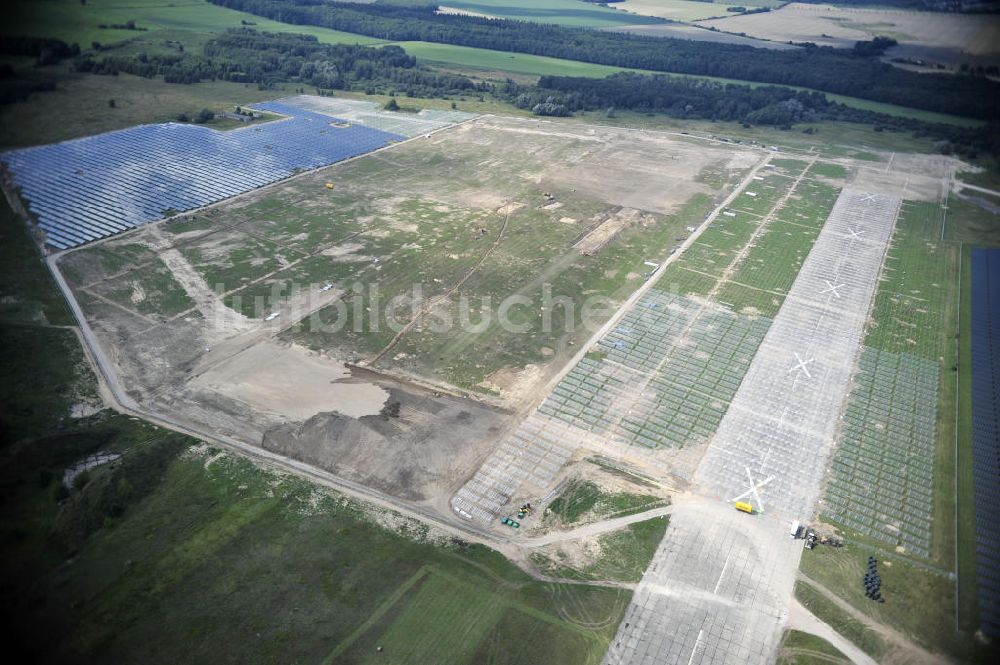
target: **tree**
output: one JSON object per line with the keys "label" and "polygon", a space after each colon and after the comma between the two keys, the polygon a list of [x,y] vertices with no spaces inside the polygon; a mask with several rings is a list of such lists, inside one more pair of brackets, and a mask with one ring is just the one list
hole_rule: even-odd
{"label": "tree", "polygon": [[384,110],[391,111],[398,111],[400,108],[395,98],[396,97],[391,97],[388,102],[384,106]]}
{"label": "tree", "polygon": [[116,102],[114,98],[108,100],[108,106],[111,108],[115,108],[116,106]]}
{"label": "tree", "polygon": [[72,483],[73,489],[79,491],[83,489],[90,481],[91,477],[89,471],[83,471],[76,475],[73,479]]}
{"label": "tree", "polygon": [[207,108],[203,108],[198,114],[195,121],[202,124],[212,120],[215,117],[215,113]]}
{"label": "tree", "polygon": [[176,118],[177,122],[184,123],[189,122],[190,120],[187,114],[182,112]]}

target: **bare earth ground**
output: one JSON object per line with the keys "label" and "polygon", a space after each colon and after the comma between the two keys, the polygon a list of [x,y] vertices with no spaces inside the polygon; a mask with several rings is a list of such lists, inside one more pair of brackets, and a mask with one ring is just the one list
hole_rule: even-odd
{"label": "bare earth ground", "polygon": [[729,17],[699,22],[699,24],[726,32],[745,33],[749,36],[781,42],[812,42],[823,45],[847,48],[857,41],[868,40],[880,35],[896,39],[900,45],[889,51],[888,56],[925,59],[953,66],[966,62],[986,65],[1000,63],[1000,22],[995,15],[947,14],[897,10],[838,8],[829,6],[793,3],[765,13]]}
{"label": "bare earth ground", "polygon": [[[61,256],[59,265],[132,398],[146,408],[182,419],[196,430],[219,433],[286,455],[404,500],[432,503],[460,486],[513,421],[507,406],[531,404],[573,353],[572,337],[557,320],[554,332],[512,336],[495,327],[484,332],[431,331],[417,318],[398,335],[384,325],[371,329],[369,316],[393,297],[402,298],[401,320],[414,316],[407,299],[415,282],[430,299],[454,293],[500,300],[513,292],[537,298],[545,280],[572,279],[563,288],[622,299],[637,286],[643,260],[665,251],[702,212],[682,213],[692,200],[707,208],[758,159],[748,149],[702,143],[684,136],[502,118],[486,118],[245,195],[228,202]],[[448,380],[466,376],[487,393],[470,398]],[[354,281],[379,286],[379,298],[351,290]],[[326,325],[345,312],[352,325],[332,332]]]}

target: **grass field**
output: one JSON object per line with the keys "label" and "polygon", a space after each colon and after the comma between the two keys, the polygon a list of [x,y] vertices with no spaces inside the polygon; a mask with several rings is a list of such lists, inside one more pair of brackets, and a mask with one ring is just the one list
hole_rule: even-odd
{"label": "grass field", "polygon": [[540,76],[544,75],[601,78],[624,71],[631,71],[645,73],[655,73],[649,71],[589,63],[572,60],[430,42],[411,41],[413,42],[398,42],[408,53],[430,64],[494,73],[499,76],[506,73]]}
{"label": "grass field", "polygon": [[845,655],[824,639],[811,634],[795,630],[787,630],[782,640],[777,661],[778,665],[798,665],[847,664],[851,662]]}
{"label": "grass field", "polygon": [[545,517],[558,519],[563,525],[629,515],[664,505],[669,501],[655,496],[621,492],[605,492],[593,482],[585,481],[574,481],[570,485],[545,508]]}
{"label": "grass field", "polygon": [[546,553],[532,553],[531,560],[542,573],[563,579],[602,581],[639,582],[663,538],[669,523],[667,517],[646,520],[600,536],[588,555],[585,563],[574,559],[559,548],[547,548]]}
{"label": "grass field", "polygon": [[[957,445],[956,458],[957,471],[956,478],[957,501],[956,508],[956,534],[959,545],[956,562],[957,584],[958,625],[961,630],[973,631],[978,628],[978,608],[976,568],[973,465],[971,445]],[[961,251],[959,322],[958,355],[960,362],[971,358],[971,247],[963,247]],[[956,442],[972,442],[972,383],[971,371],[960,371],[956,385],[957,403],[956,415],[957,419]]]}
{"label": "grass field", "polygon": [[889,647],[881,637],[862,623],[852,617],[809,584],[800,581],[795,584],[795,596],[804,607],[809,610],[820,619],[878,661],[887,653]]}
{"label": "grass field", "polygon": [[[508,19],[584,27],[606,27],[650,23],[656,20],[645,16],[628,15],[613,8],[590,3],[582,3],[577,0],[447,0],[441,3],[443,7],[476,14]],[[420,0],[403,0],[402,4],[421,4]],[[395,0],[394,4],[400,4],[399,0]]]}
{"label": "grass field", "polygon": [[[279,32],[293,32],[315,35],[322,43],[376,44],[385,42],[374,38],[311,26],[292,26],[249,14],[213,5],[203,0],[185,0],[174,3],[157,0],[89,0],[85,5],[77,0],[14,0],[7,5],[8,19],[0,29],[0,33],[59,38],[68,43],[76,42],[86,50],[94,40],[103,44],[153,36],[159,31],[171,31],[193,33],[214,33],[243,26],[242,20],[250,23],[255,29]],[[100,28],[99,25],[125,24],[129,20],[135,21],[136,26],[147,31]]]}
{"label": "grass field", "polygon": [[[775,208],[779,201],[791,191],[795,179],[809,164],[800,160],[772,160],[776,168],[751,185],[681,257],[665,276],[669,283],[679,283],[683,271],[702,275],[712,280],[703,282],[705,288],[722,277],[722,273],[739,254],[743,255],[717,293],[719,302],[737,312],[774,317],[839,194],[839,188],[810,176],[837,173],[830,165],[821,166],[819,174],[811,168],[784,206]],[[768,215],[772,216],[751,247],[746,245]],[[680,292],[692,292],[686,285]]]}
{"label": "grass field", "polygon": [[[803,553],[801,569],[809,578],[832,590],[876,621],[894,627],[928,650],[948,653],[963,659],[971,656],[972,650],[967,636],[960,636],[954,629],[955,587],[946,570],[935,570],[896,556],[881,555],[871,547],[850,542],[842,549],[820,547]],[[879,557],[878,571],[882,579],[881,593],[886,599],[885,603],[877,603],[865,597],[862,581],[867,567],[867,559],[870,554]],[[861,646],[852,636],[839,630],[842,634]]]}
{"label": "grass field", "polygon": [[[566,663],[598,663],[629,600],[628,590],[535,582],[489,549],[429,535],[424,526],[389,513],[367,508],[296,478],[265,471],[244,460],[200,446],[193,440],[109,411],[82,418],[70,418],[71,406],[95,396],[95,383],[72,331],[50,325],[66,322],[62,302],[19,225],[4,205],[0,210],[0,236],[11,259],[0,267],[5,285],[22,284],[18,301],[0,311],[0,385],[2,389],[0,477],[4,493],[0,547],[0,580],[10,596],[1,613],[11,635],[7,654],[21,662],[193,662],[222,652],[241,662],[365,662],[426,663],[443,654],[454,663]],[[88,481],[57,502],[62,470],[88,454],[111,450],[124,454],[118,462],[91,470]]]}
{"label": "grass field", "polygon": [[[173,121],[181,112],[193,116],[203,108],[231,111],[233,106],[271,99],[283,94],[280,90],[263,91],[246,84],[219,81],[185,85],[167,84],[159,78],[149,79],[122,74],[118,76],[76,75],[64,73],[57,75],[57,90],[35,95],[27,102],[0,106],[0,146],[6,148],[27,146],[60,141],[134,126],[139,124]],[[108,99],[115,99],[115,108],[109,108]]]}

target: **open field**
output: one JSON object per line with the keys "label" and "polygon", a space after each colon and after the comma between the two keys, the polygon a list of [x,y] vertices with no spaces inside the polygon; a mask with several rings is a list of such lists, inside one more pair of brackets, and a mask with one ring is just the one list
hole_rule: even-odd
{"label": "open field", "polygon": [[[746,36],[701,28],[696,24],[676,23],[641,25],[632,25],[620,27],[608,28],[608,30],[640,35],[728,44],[737,44],[777,50],[788,50],[800,48],[791,44],[751,38]],[[693,2],[689,4],[704,4]]]}
{"label": "open field", "polygon": [[[0,33],[57,38],[70,43],[76,42],[86,49],[94,41],[105,44],[138,38],[146,39],[161,31],[182,31],[186,33],[213,33],[240,27],[245,20],[257,29],[278,32],[294,32],[313,35],[322,43],[375,44],[385,42],[369,37],[311,26],[294,26],[210,4],[202,0],[187,0],[177,3],[163,2],[159,0],[90,0],[85,4],[75,0],[15,0],[7,5],[8,17]],[[147,31],[101,28],[100,25],[124,24],[131,19],[137,26]]]}
{"label": "open field", "polygon": [[859,647],[866,653],[878,660],[884,656],[889,649],[883,638],[855,618],[851,616],[807,583],[799,581],[795,587],[795,596],[802,605],[825,623]]}
{"label": "open field", "polygon": [[[516,20],[584,27],[600,27],[652,22],[646,16],[631,16],[610,7],[589,3],[582,3],[577,0],[444,0],[439,4],[449,12],[464,13]],[[418,1],[408,4],[422,4]]]}
{"label": "open field", "polygon": [[851,662],[845,655],[825,640],[814,635],[796,630],[788,630],[782,641],[779,656],[777,661],[778,665],[820,665],[826,663],[837,665],[846,665]]}
{"label": "open field", "polygon": [[431,64],[439,64],[500,73],[504,72],[536,76],[550,75],[557,76],[573,76],[601,78],[623,71],[632,71],[651,73],[646,71],[542,56],[430,42],[411,41],[398,43],[407,53]]}
{"label": "open field", "polygon": [[[0,145],[4,148],[22,147],[55,142],[131,127],[141,124],[173,121],[180,113],[195,114],[204,107],[217,111],[231,111],[233,106],[271,99],[281,93],[257,90],[256,86],[221,81],[182,85],[166,83],[160,78],[150,79],[123,74],[116,76],[77,75],[66,73],[58,76],[56,90],[33,95],[29,101],[0,106]],[[115,109],[109,108],[108,99],[115,99]],[[74,108],[73,113],[67,113],[66,108]]]}
{"label": "open field", "polygon": [[617,9],[639,16],[651,16],[681,22],[697,21],[712,18],[729,16],[727,8],[734,5],[709,2],[698,2],[686,0],[625,0],[614,5]]}
{"label": "open field", "polygon": [[[16,535],[5,525],[3,579],[7,588],[20,588],[26,576],[36,582],[4,610],[6,622],[19,630],[13,653],[44,654],[64,661],[169,663],[222,651],[245,662],[292,658],[310,662],[385,661],[419,664],[429,662],[427,653],[447,653],[450,663],[529,663],[540,653],[551,663],[597,663],[628,600],[624,590],[534,582],[498,555],[483,548],[427,537],[424,526],[353,504],[296,479],[265,472],[246,462],[204,447],[192,449],[180,437],[119,417],[100,420],[74,437],[63,435],[32,455],[21,446],[3,457],[4,486],[18,489],[14,500],[5,502],[5,524],[32,525]],[[60,506],[51,499],[51,485],[39,488],[33,476],[41,470],[54,475],[94,445],[85,432],[104,433],[103,448],[125,453],[125,463],[94,471],[89,484]],[[129,487],[114,515],[100,520],[116,488]],[[186,637],[182,640],[160,641],[163,630]],[[521,640],[525,649],[495,647]],[[74,553],[72,566],[64,565],[67,551]],[[527,654],[528,640],[539,640]]]}
{"label": "open field", "polygon": [[849,48],[854,42],[884,36],[896,39],[900,45],[890,50],[888,56],[928,60],[956,67],[963,62],[986,65],[1000,63],[1000,23],[995,18],[972,14],[945,14],[883,9],[837,8],[821,5],[793,3],[771,12],[704,21],[700,24],[733,33],[745,33],[749,36],[781,42],[812,42],[822,45]]}
{"label": "open field", "polygon": [[547,547],[531,555],[532,562],[542,573],[569,580],[603,580],[627,582],[639,582],[664,535],[669,523],[666,516],[635,523],[619,530],[607,533],[583,543],[564,543]]}
{"label": "open field", "polygon": [[[801,570],[808,578],[831,590],[877,622],[895,629],[921,647],[940,654],[947,654],[964,661],[970,659],[974,650],[970,636],[958,633],[954,627],[955,586],[947,571],[920,565],[897,555],[884,554],[865,545],[848,543],[843,549],[821,547],[803,553]],[[878,557],[878,572],[882,580],[881,592],[887,602],[878,603],[865,597],[863,582],[869,554]],[[864,643],[839,630],[843,634],[864,649]]]}

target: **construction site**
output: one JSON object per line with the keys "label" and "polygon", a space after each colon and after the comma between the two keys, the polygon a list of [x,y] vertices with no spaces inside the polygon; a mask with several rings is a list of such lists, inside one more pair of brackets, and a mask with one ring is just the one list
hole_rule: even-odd
{"label": "construction site", "polygon": [[[946,227],[909,222],[912,212],[945,205],[961,162],[945,156],[878,154],[867,160],[800,152],[715,137],[511,117],[436,114],[412,120],[336,99],[296,96],[260,108],[290,113],[309,130],[340,124],[382,132],[357,155],[319,158],[219,200],[192,199],[191,208],[71,248],[49,243],[47,262],[78,320],[107,399],[125,411],[406,516],[455,538],[488,545],[539,579],[564,578],[566,571],[634,590],[603,663],[773,663],[789,628],[821,636],[858,664],[877,660],[823,622],[797,598],[796,581],[805,558],[883,546],[904,565],[945,566],[948,560],[934,525],[951,523],[930,495],[938,448],[953,433],[940,429],[938,341],[888,348],[879,335],[918,323],[929,307],[913,306],[884,315],[883,304],[941,289],[942,316],[953,317],[955,275],[936,278],[911,267],[903,290],[901,260],[920,266],[947,249]],[[606,539],[654,519],[664,531],[651,556],[631,562]],[[881,462],[892,445],[910,450],[905,466]],[[918,643],[901,646],[918,663],[937,656]],[[873,603],[881,584],[870,562],[865,589]]]}

